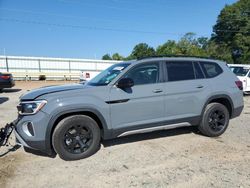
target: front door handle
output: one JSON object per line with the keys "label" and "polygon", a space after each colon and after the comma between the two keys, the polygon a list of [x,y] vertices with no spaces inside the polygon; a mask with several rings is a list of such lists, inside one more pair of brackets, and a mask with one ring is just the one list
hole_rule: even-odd
{"label": "front door handle", "polygon": [[164,91],[161,89],[154,89],[153,92],[155,93],[159,93]]}
{"label": "front door handle", "polygon": [[196,88],[200,89],[204,87],[203,85],[198,85]]}

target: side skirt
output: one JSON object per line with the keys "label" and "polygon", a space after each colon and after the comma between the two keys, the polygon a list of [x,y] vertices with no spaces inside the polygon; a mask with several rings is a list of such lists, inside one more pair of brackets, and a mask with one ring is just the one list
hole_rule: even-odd
{"label": "side skirt", "polygon": [[187,122],[182,122],[184,123],[179,123],[175,124],[165,125],[157,127],[146,128],[137,130],[128,131],[123,133],[117,136],[119,137],[135,134],[145,133],[150,132],[161,130],[165,130],[177,128],[182,127],[191,126],[191,124]]}
{"label": "side skirt", "polygon": [[151,132],[155,131],[172,129],[182,127],[184,127],[196,125],[200,124],[201,116],[195,116],[195,117],[179,119],[177,120],[173,120],[167,121],[141,125],[126,127],[127,128],[115,129],[113,131],[112,138],[120,137],[129,135],[136,134]]}

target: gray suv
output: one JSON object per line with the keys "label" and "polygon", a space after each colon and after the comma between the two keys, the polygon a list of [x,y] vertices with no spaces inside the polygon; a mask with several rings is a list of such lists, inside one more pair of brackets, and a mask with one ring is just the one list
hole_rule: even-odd
{"label": "gray suv", "polygon": [[59,155],[63,160],[76,160],[86,158],[99,150],[101,141],[127,135],[188,126],[197,126],[201,133],[210,137],[218,137],[228,128],[229,120],[240,115],[243,109],[243,99],[242,84],[235,75],[231,72],[226,63],[211,59],[183,57],[166,57],[164,58],[147,58],[113,65],[85,84],[78,84],[40,88],[29,92],[22,96],[18,106],[19,116],[15,123],[15,133],[18,143],[24,146],[25,151],[34,153],[41,152],[51,156]]}

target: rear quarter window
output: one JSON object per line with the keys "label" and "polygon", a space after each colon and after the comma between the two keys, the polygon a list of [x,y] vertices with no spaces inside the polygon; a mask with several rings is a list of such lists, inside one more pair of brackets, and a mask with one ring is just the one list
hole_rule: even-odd
{"label": "rear quarter window", "polygon": [[207,78],[213,78],[219,75],[223,72],[222,68],[216,63],[210,62],[200,62],[200,64],[204,73],[205,74]]}

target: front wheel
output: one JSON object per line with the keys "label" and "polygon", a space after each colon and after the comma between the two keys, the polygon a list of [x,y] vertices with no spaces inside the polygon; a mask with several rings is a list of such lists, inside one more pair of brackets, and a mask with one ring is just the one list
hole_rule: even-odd
{"label": "front wheel", "polygon": [[229,122],[229,112],[227,108],[222,104],[218,103],[211,103],[207,105],[203,114],[202,120],[199,126],[198,127],[202,134],[203,134],[210,137],[216,137],[222,135],[226,130],[228,126]]}
{"label": "front wheel", "polygon": [[54,149],[59,156],[64,160],[77,160],[89,157],[90,156],[97,152],[100,147],[100,129],[97,123],[91,117],[83,115],[74,115],[64,119],[59,122],[54,131],[52,138],[52,142]]}

